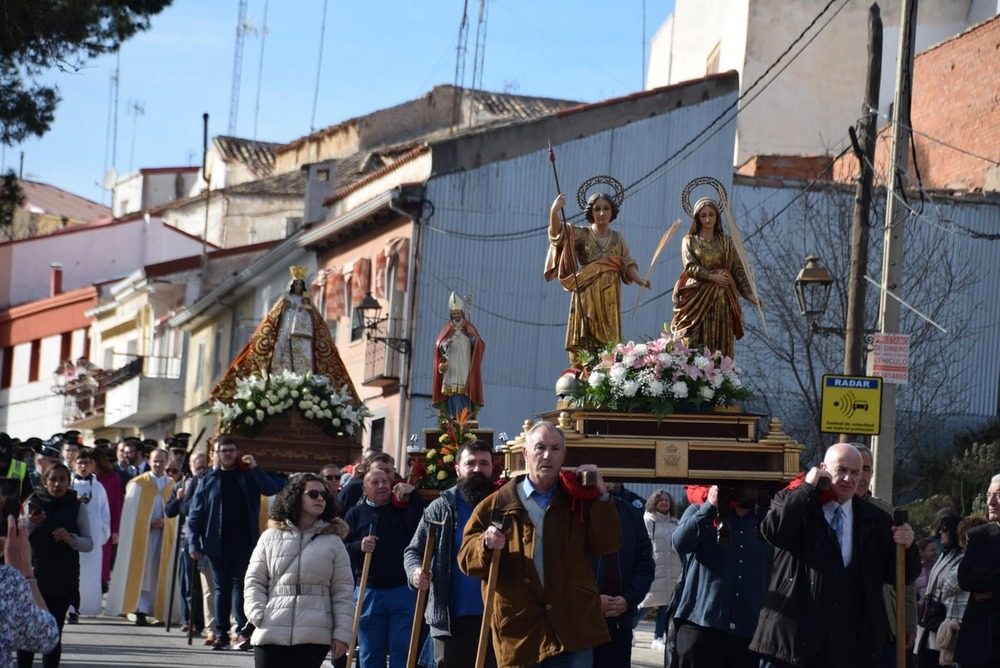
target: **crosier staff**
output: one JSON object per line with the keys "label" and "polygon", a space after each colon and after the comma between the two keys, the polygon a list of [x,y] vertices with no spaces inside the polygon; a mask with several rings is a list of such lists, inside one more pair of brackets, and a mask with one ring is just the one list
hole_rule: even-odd
{"label": "crosier staff", "polygon": [[[548,155],[552,168],[556,189],[558,194],[562,194],[562,190],[559,181],[554,151],[550,139],[548,142]],[[565,215],[564,208],[559,209],[561,221],[563,237],[567,239],[568,225]],[[580,294],[580,290],[577,275],[575,270],[573,274],[576,294]],[[574,266],[577,264],[574,260]]]}

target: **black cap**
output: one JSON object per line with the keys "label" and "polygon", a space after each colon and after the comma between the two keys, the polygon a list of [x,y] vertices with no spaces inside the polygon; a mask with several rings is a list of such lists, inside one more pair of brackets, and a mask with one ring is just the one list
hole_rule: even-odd
{"label": "black cap", "polygon": [[21,443],[19,447],[33,451],[42,444],[42,440],[37,437],[30,437]]}
{"label": "black cap", "polygon": [[122,439],[123,444],[124,443],[138,448],[142,448],[142,441],[137,437],[133,436],[129,436]]}
{"label": "black cap", "polygon": [[145,439],[141,441],[141,446],[145,454],[149,454],[155,450],[159,447],[159,442],[155,439]]}
{"label": "black cap", "polygon": [[7,460],[13,457],[16,446],[15,439],[11,439],[7,433],[0,432],[0,458]]}
{"label": "black cap", "polygon": [[105,449],[111,449],[112,443],[109,439],[103,438],[94,439],[93,446],[96,450],[98,448]]}
{"label": "black cap", "polygon": [[176,434],[173,436],[166,439],[168,449],[172,452],[183,453],[187,453],[191,435],[188,433],[182,432]]}
{"label": "black cap", "polygon": [[55,433],[47,440],[43,442],[50,447],[60,450],[64,442],[63,438],[63,434],[59,433]]}
{"label": "black cap", "polygon": [[74,430],[70,430],[63,433],[62,435],[64,444],[74,444],[81,448],[82,444],[80,437],[81,435],[79,431]]}
{"label": "black cap", "polygon": [[58,460],[62,457],[59,448],[62,442],[60,435],[56,435],[53,438],[46,441],[38,441],[38,443],[32,447],[32,451],[39,455]]}

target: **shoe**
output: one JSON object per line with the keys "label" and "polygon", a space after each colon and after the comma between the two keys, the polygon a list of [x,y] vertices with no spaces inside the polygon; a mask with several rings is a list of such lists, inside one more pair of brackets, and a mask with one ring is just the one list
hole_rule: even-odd
{"label": "shoe", "polygon": [[214,645],[215,641],[215,637],[214,633],[210,632],[206,635],[202,645],[209,646]]}
{"label": "shoe", "polygon": [[233,643],[234,648],[240,651],[249,651],[252,649],[250,637],[241,636],[237,636]]}
{"label": "shoe", "polygon": [[183,624],[180,629],[181,632],[183,633],[187,633],[189,629],[189,625],[187,624]]}
{"label": "shoe", "polygon": [[78,613],[69,613],[67,617],[66,624],[79,624],[79,617]]}
{"label": "shoe", "polygon": [[148,626],[149,624],[146,614],[140,612],[136,612],[135,615],[135,622],[134,622],[136,626]]}
{"label": "shoe", "polygon": [[225,638],[213,640],[212,647],[212,651],[221,651],[229,649],[229,639]]}
{"label": "shoe", "polygon": [[650,644],[651,650],[661,652],[665,651],[665,640],[661,637],[654,637]]}

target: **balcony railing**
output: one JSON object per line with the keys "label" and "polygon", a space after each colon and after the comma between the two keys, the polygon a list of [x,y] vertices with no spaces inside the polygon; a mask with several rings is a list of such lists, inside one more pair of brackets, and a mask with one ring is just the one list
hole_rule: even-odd
{"label": "balcony railing", "polygon": [[[370,386],[389,387],[399,384],[401,360],[402,354],[390,347],[383,341],[367,340],[365,354],[365,370],[363,384]],[[371,335],[380,337],[393,336],[398,337],[401,329],[401,321],[397,319],[382,321]]]}
{"label": "balcony railing", "polygon": [[106,396],[108,388],[116,386],[138,376],[153,378],[177,379],[181,377],[181,357],[137,356],[123,366],[112,370],[92,369],[67,381],[56,390],[64,395],[63,425],[78,426],[104,416],[106,407]]}

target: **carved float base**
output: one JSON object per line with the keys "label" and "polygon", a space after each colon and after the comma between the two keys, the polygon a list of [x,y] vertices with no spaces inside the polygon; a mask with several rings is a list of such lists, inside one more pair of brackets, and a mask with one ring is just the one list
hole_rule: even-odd
{"label": "carved float base", "polygon": [[[758,428],[764,416],[731,412],[674,414],[659,420],[652,414],[630,414],[582,409],[570,409],[542,414],[542,418],[558,425],[566,435],[567,452],[565,466],[572,467],[585,463],[597,464],[606,480],[621,481],[712,484],[722,481],[754,481],[779,483],[789,481],[799,474],[799,458],[803,447],[782,432],[780,420],[771,418],[764,436],[758,436]],[[524,453],[524,436],[531,423],[527,421],[521,434],[506,445],[505,466],[510,476],[525,472]]]}
{"label": "carved float base", "polygon": [[306,418],[295,408],[286,415],[271,419],[262,433],[252,438],[239,436],[240,447],[243,453],[253,455],[258,465],[268,472],[283,472],[287,473],[308,472],[318,473],[322,466],[329,463],[338,463],[342,466],[353,462],[361,453],[361,445],[356,437],[346,435],[330,436],[315,422]]}

